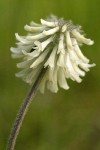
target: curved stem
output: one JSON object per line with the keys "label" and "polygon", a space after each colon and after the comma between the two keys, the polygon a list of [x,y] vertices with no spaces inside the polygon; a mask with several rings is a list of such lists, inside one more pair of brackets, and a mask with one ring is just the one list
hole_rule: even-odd
{"label": "curved stem", "polygon": [[45,68],[43,68],[40,73],[38,77],[37,78],[37,79],[29,92],[29,93],[21,107],[17,116],[14,124],[12,128],[10,136],[8,140],[7,150],[14,150],[17,138],[18,135],[23,122],[23,120],[25,116],[32,101],[33,95],[34,97],[36,93],[39,85],[43,76],[45,73],[47,69]]}

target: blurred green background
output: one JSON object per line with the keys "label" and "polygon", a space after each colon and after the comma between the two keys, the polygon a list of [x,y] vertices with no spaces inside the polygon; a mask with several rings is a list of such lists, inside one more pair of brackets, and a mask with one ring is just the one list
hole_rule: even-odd
{"label": "blurred green background", "polygon": [[77,84],[76,82],[68,81],[71,89],[67,91],[60,89],[58,93],[56,94],[46,91],[44,95],[38,93],[35,99],[31,105],[27,115],[25,118],[24,123],[17,141],[16,150],[82,150],[100,150],[100,0],[28,0],[0,0],[0,150],[5,150],[7,141],[11,127],[19,108],[23,101],[30,87],[20,79],[16,78],[14,74],[19,71],[16,66],[17,60],[13,60],[11,57],[10,48],[11,46],[15,46],[15,32],[17,32],[21,35],[24,35],[26,33],[23,28],[23,26],[33,20],[36,22],[39,22],[40,18],[45,18],[51,14],[55,14],[59,17],[63,17],[67,20],[73,20],[74,24],[78,24],[82,25],[84,31],[87,33],[87,37],[89,37],[95,41],[95,43],[92,47],[87,46],[83,46],[83,50],[85,55],[91,60],[91,63],[95,62],[97,67],[91,68],[91,71],[87,73],[81,84]]}

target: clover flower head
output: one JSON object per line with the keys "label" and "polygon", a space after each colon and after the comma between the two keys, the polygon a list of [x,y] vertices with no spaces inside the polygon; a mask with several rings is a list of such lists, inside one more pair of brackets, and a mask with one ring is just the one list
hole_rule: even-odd
{"label": "clover flower head", "polygon": [[23,58],[23,61],[17,64],[18,69],[19,68],[23,68],[23,70],[16,74],[17,77],[21,77],[25,81],[30,84],[34,83],[42,68],[47,68],[47,70],[42,80],[39,88],[42,93],[44,92],[46,86],[50,91],[51,91],[56,93],[60,87],[65,89],[69,89],[68,82],[67,84],[67,79],[70,79],[79,83],[82,81],[81,77],[85,76],[85,72],[89,71],[91,66],[92,67],[96,65],[94,64],[89,64],[89,59],[85,57],[80,49],[81,44],[92,45],[94,42],[90,39],[85,38],[83,34],[80,26],[74,26],[72,22],[70,21],[64,21],[61,17],[61,20],[54,16],[52,16],[48,19],[44,20],[42,19],[40,20],[41,24],[38,24],[34,22],[31,22],[30,25],[25,25],[24,29],[29,32],[26,36],[20,36],[16,33],[15,35],[18,42],[15,44],[17,44],[17,48],[11,48],[12,56],[14,58]]}

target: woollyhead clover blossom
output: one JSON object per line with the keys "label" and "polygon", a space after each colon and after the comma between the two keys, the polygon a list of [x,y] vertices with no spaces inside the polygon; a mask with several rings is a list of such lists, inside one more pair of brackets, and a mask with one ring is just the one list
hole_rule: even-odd
{"label": "woollyhead clover blossom", "polygon": [[84,44],[89,45],[93,45],[94,42],[92,40],[85,38],[83,34],[80,26],[74,26],[72,22],[70,21],[65,21],[61,18],[62,19],[58,19],[57,17],[52,16],[48,19],[44,20],[42,19],[40,20],[41,24],[36,24],[38,23],[31,22],[30,25],[25,25],[24,29],[29,33],[25,36],[20,36],[16,33],[15,35],[18,42],[17,43],[17,48],[11,48],[12,56],[14,58],[21,58],[24,60],[16,65],[18,68],[22,68],[24,69],[15,75],[18,77],[22,77],[26,82],[30,84],[34,83],[40,72],[43,67],[47,69],[39,87],[40,91],[43,93],[45,89],[45,87],[51,91],[56,93],[57,92],[59,87],[66,89],[66,90],[69,89],[68,82],[67,84],[67,79],[70,79],[79,83],[82,81],[81,77],[85,76],[85,72],[89,71],[91,66],[92,67],[96,65],[94,64],[89,64],[89,59],[85,57],[80,49],[81,45]]}
{"label": "woollyhead clover blossom", "polygon": [[11,48],[12,56],[14,58],[18,58],[22,59],[20,63],[16,64],[18,68],[22,68],[23,70],[17,73],[16,76],[19,77],[23,78],[23,80],[30,84],[33,84],[20,109],[13,126],[9,137],[7,146],[7,150],[14,150],[15,148],[17,138],[23,122],[24,118],[33,99],[38,89],[40,89],[41,93],[44,93],[45,89],[46,88],[55,93],[58,91],[59,87],[63,88],[67,90],[69,87],[67,82],[68,78],[79,83],[82,81],[81,77],[85,76],[85,72],[89,71],[91,67],[95,66],[95,64],[89,64],[89,59],[83,55],[83,54],[80,48],[83,44],[89,45],[93,45],[94,42],[90,39],[85,38],[82,31],[80,26],[77,26],[73,25],[72,21],[64,21],[64,19],[59,19],[54,16],[52,16],[48,19],[44,20],[42,19],[40,20],[41,24],[36,24],[38,23],[31,22],[30,25],[25,25],[25,29],[29,33],[25,36],[20,36],[16,33],[15,35],[18,42],[15,44],[17,44],[17,48]]}

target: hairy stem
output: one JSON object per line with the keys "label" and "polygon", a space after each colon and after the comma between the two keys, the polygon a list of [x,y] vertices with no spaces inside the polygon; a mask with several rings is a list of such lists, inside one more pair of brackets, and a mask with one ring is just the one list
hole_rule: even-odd
{"label": "hairy stem", "polygon": [[39,85],[43,76],[45,73],[47,69],[46,68],[42,68],[42,69],[38,77],[37,78],[37,79],[29,92],[29,93],[21,107],[17,116],[14,124],[12,128],[10,136],[8,140],[7,150],[14,150],[17,138],[18,135],[23,122],[23,120],[25,116],[32,101],[32,99],[35,95],[37,91]]}

